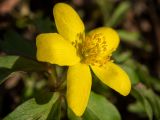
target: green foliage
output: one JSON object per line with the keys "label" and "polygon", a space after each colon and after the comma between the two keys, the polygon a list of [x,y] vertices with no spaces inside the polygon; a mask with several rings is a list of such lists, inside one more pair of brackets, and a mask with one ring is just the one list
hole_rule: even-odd
{"label": "green foliage", "polygon": [[36,98],[33,98],[23,103],[23,104],[16,108],[16,110],[15,110],[6,117],[5,116],[4,120],[47,120],[45,119],[50,120],[59,120],[57,119],[50,118],[50,114],[57,116],[56,112],[52,112],[56,110],[51,109],[55,106],[57,106],[57,102],[55,101],[57,101],[59,97],[59,93],[44,93],[42,94],[35,99]]}
{"label": "green foliage", "polygon": [[[141,41],[139,41],[142,37],[139,32],[130,32],[123,30],[118,30],[119,35],[121,39],[127,42],[132,42],[132,44],[135,42],[139,42]],[[141,44],[142,44],[143,43],[141,43]]]}
{"label": "green foliage", "polygon": [[60,100],[58,101],[53,105],[51,110],[50,111],[49,116],[48,114],[47,120],[60,120],[61,118],[61,101]]}
{"label": "green foliage", "polygon": [[159,103],[160,99],[159,96],[152,91],[151,89],[147,89],[143,84],[139,84],[134,90],[133,88],[132,95],[136,98],[137,102],[134,103],[129,105],[128,110],[129,108],[129,111],[139,114],[144,113],[146,113],[147,117],[148,115],[149,120],[153,120],[153,118],[157,118],[155,119],[158,120],[160,119],[160,113],[159,115],[160,107],[160,101]]}
{"label": "green foliage", "polygon": [[24,71],[41,71],[45,69],[43,64],[40,63],[31,59],[23,58],[25,57],[15,56],[1,56],[0,59],[0,68],[11,69],[17,71],[15,70]]}
{"label": "green foliage", "polygon": [[14,75],[15,72],[20,71],[30,72],[33,71],[41,71],[45,70],[45,66],[42,64],[33,60],[18,56],[0,56],[0,71],[1,69],[0,76],[0,83],[3,83],[5,79],[6,81],[7,79],[8,78]]}
{"label": "green foliage", "polygon": [[68,110],[68,115],[70,120],[121,120],[120,114],[119,113],[115,106],[111,103],[104,97],[100,95],[96,94],[92,92],[91,92],[88,105],[86,110],[82,118],[79,118],[75,116],[71,110]]}

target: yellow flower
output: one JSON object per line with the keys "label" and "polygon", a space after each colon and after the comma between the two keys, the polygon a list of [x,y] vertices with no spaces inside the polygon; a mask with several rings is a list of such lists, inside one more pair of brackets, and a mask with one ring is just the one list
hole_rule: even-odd
{"label": "yellow flower", "polygon": [[48,62],[52,64],[57,64],[61,66],[69,66],[67,74],[67,96],[66,94],[68,105],[77,116],[81,116],[84,112],[86,108],[88,101],[91,89],[92,80],[90,68],[92,69],[95,74],[102,82],[121,94],[125,96],[129,94],[131,88],[131,84],[127,74],[118,66],[111,61],[110,58],[113,51],[115,51],[119,43],[119,37],[117,33],[112,28],[102,27],[93,30],[86,35],[85,34],[85,29],[84,25],[79,16],[72,7],[64,3],[59,3],[54,6],[53,10],[53,14],[55,19],[55,23],[58,31],[58,33],[46,33],[38,35],[36,39],[37,51],[37,58],[39,61]]}

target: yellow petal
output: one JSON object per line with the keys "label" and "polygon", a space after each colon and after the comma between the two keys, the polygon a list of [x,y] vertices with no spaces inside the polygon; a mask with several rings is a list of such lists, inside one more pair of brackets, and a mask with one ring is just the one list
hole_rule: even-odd
{"label": "yellow petal", "polygon": [[108,62],[104,67],[92,66],[91,67],[92,69],[96,75],[102,82],[110,87],[121,94],[125,96],[128,95],[131,89],[131,83],[128,76],[125,71],[124,71],[117,65],[111,62]]}
{"label": "yellow petal", "polygon": [[38,35],[36,39],[37,51],[37,58],[39,61],[48,62],[53,64],[57,64],[61,66],[66,65],[73,65],[79,62],[80,59],[79,58],[76,53],[76,49],[67,41],[60,35],[56,33],[45,33],[47,34],[42,34]]}
{"label": "yellow petal", "polygon": [[84,32],[84,25],[79,16],[74,9],[70,6],[64,3],[59,3],[55,5],[53,9],[53,14],[55,19],[55,23],[58,31],[59,33],[60,34],[66,39],[72,42],[74,42],[77,38],[79,34]]}
{"label": "yellow petal", "polygon": [[69,67],[67,75],[67,99],[68,105],[71,109],[77,116],[81,116],[84,112],[86,108],[88,101],[90,93],[91,87],[91,75],[89,67],[86,64],[82,64],[80,63],[73,66]]}
{"label": "yellow petal", "polygon": [[119,36],[117,32],[111,28],[104,27],[100,27],[100,28],[95,29],[89,32],[88,35],[91,36],[96,35],[96,34],[100,36],[100,38],[104,38],[105,41],[107,45],[106,51],[109,55],[110,54],[114,51],[115,51],[118,46],[120,41]]}

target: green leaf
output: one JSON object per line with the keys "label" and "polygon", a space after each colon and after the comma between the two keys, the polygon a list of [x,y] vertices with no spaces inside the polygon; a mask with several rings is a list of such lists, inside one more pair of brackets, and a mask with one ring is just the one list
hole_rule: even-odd
{"label": "green leaf", "polygon": [[121,120],[121,117],[118,111],[115,106],[111,103],[104,97],[93,92],[91,92],[88,105],[83,116],[81,117],[77,117],[69,108],[68,111],[68,118],[71,120]]}
{"label": "green leaf", "polygon": [[113,54],[114,60],[119,63],[123,63],[124,62],[130,58],[131,58],[132,55],[130,51],[124,52],[115,51]]}
{"label": "green leaf", "polygon": [[106,98],[100,95],[96,94],[92,92],[91,91],[89,102],[86,110],[84,116],[84,120],[121,120],[120,114],[119,113],[115,106],[109,102]]}
{"label": "green leaf", "polygon": [[142,36],[139,32],[135,31],[136,32],[131,32],[124,30],[120,29],[122,30],[117,30],[118,33],[122,41],[124,41],[124,42],[129,44],[135,47],[145,50],[146,52],[150,52],[152,50],[152,46],[144,41],[143,37]]}
{"label": "green leaf", "polygon": [[12,30],[7,31],[4,35],[4,40],[0,45],[0,46],[2,50],[3,51],[9,54],[14,54],[23,56],[27,56],[33,58],[35,58],[36,54],[36,51],[34,43],[26,40],[16,32]]}
{"label": "green leaf", "polygon": [[0,84],[2,83],[10,77],[11,77],[18,71],[23,71],[27,72],[36,71],[41,71],[45,70],[45,66],[42,64],[36,61],[22,57],[18,56],[0,56]]}
{"label": "green leaf", "polygon": [[17,60],[19,57],[17,56],[0,56],[0,68],[1,68],[11,69],[12,68],[14,64]]}
{"label": "green leaf", "polygon": [[56,102],[52,108],[47,118],[47,120],[60,120],[61,118],[61,101],[60,100]]}
{"label": "green leaf", "polygon": [[131,32],[124,30],[119,30],[117,31],[122,41],[123,41],[135,47],[147,49],[145,48],[147,47],[145,43],[143,43],[141,34],[140,33],[136,31],[137,32]]}
{"label": "green leaf", "polygon": [[160,113],[159,115],[160,107],[160,97],[153,92],[152,89],[144,89],[143,94],[144,92],[144,95],[148,101],[149,101],[151,105],[155,116],[157,120],[159,120],[160,118]]}
{"label": "green leaf", "polygon": [[[42,95],[44,96],[40,95],[40,97],[36,99],[38,100],[34,99],[36,98],[33,98],[27,101],[18,107],[11,113],[6,117],[5,116],[4,120],[46,120],[52,108],[52,106],[54,106],[59,97],[59,93],[55,92],[54,94],[52,93],[46,93]],[[50,120],[54,120],[52,119],[47,119]]]}
{"label": "green leaf", "polygon": [[130,7],[130,3],[126,1],[122,2],[121,2],[118,7],[117,7],[112,15],[108,21],[106,22],[106,26],[111,26],[112,27],[118,25],[116,24],[120,24],[118,23],[123,19],[125,14],[129,9]]}
{"label": "green leaf", "polygon": [[130,111],[130,112],[139,114],[140,116],[145,114],[145,110],[141,102],[137,101],[138,102],[131,103],[128,107],[128,111]]}
{"label": "green leaf", "polygon": [[127,42],[136,42],[140,40],[142,36],[141,36],[139,32],[129,32],[125,30],[118,30],[118,35],[119,33],[120,38]]}
{"label": "green leaf", "polygon": [[18,56],[0,56],[0,68],[11,69],[15,71],[37,71],[37,70],[40,71],[45,69],[43,65],[40,63],[36,61],[22,57]]}
{"label": "green leaf", "polygon": [[[155,100],[156,96],[152,93],[154,92],[150,93],[149,91],[151,90],[146,89],[146,87],[141,84],[139,84],[139,87],[137,87],[132,90],[132,94],[137,100],[138,101],[143,105],[143,109],[144,109],[147,116],[148,116],[149,120],[152,120],[153,119],[153,115],[157,116],[156,115],[156,114],[160,109],[160,103],[158,106],[156,99]],[[159,118],[159,116],[156,117]]]}
{"label": "green leaf", "polygon": [[153,118],[153,112],[152,107],[150,103],[147,99],[143,99],[144,107],[149,119],[150,120],[154,119]]}
{"label": "green leaf", "polygon": [[70,108],[68,108],[67,111],[68,116],[69,120],[85,120],[81,117],[76,116]]}
{"label": "green leaf", "polygon": [[160,86],[159,88],[160,82],[160,80],[159,79],[154,77],[150,75],[150,77],[149,78],[151,83],[153,87],[156,91],[160,92]]}

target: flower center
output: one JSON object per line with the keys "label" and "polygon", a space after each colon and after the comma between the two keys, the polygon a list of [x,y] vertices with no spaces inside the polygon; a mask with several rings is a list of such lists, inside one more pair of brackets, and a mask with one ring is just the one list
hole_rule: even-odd
{"label": "flower center", "polygon": [[90,36],[86,36],[86,37],[82,44],[81,55],[82,53],[82,62],[86,63],[87,64],[95,65],[99,66],[103,66],[106,62],[110,60],[111,55],[112,54],[108,55],[107,48],[107,43],[105,38],[101,33],[97,33],[95,34],[94,34]]}
{"label": "flower center", "polygon": [[77,54],[81,57],[81,62],[89,65],[103,66],[106,62],[110,61],[111,54],[108,54],[107,46],[108,46],[105,38],[101,33],[97,33],[95,34],[89,35],[85,37],[85,35],[81,33],[77,35],[77,38],[74,43],[72,43],[77,50]]}

